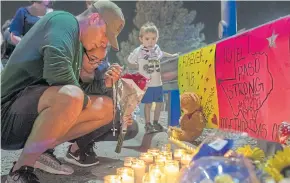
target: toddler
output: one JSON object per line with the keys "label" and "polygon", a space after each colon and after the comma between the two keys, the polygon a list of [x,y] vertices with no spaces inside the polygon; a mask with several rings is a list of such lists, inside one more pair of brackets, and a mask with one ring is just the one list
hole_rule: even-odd
{"label": "toddler", "polygon": [[[161,51],[158,45],[156,44],[158,40],[159,36],[158,30],[156,26],[152,23],[148,22],[141,27],[139,35],[139,39],[142,44],[134,50],[128,57],[128,62],[132,64],[138,64],[139,73],[150,79],[147,90],[142,100],[145,105],[145,129],[146,133],[150,133],[158,131],[163,131],[163,127],[159,124],[159,120],[163,99],[163,92],[161,76],[160,69],[160,61],[163,56],[168,57],[177,57],[179,54],[171,54]],[[150,113],[153,101],[156,105],[154,115],[153,126],[150,122]]]}

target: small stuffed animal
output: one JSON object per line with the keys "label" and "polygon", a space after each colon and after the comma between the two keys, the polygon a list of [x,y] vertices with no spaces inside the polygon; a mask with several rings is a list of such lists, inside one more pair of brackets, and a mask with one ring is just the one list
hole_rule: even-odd
{"label": "small stuffed animal", "polygon": [[205,126],[205,120],[200,103],[200,99],[195,93],[189,92],[185,92],[180,96],[181,106],[181,110],[183,111],[183,115],[180,118],[180,128],[174,127],[169,127],[169,135],[172,137],[181,141],[193,142],[196,139],[201,135],[203,130]]}

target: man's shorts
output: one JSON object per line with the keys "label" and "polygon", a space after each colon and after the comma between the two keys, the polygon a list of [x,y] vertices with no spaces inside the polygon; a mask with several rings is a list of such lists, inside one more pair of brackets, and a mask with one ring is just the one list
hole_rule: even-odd
{"label": "man's shorts", "polygon": [[2,132],[1,141],[1,148],[7,150],[17,150],[23,148],[30,134],[35,121],[38,115],[37,107],[38,109],[38,103],[40,98],[44,92],[50,86],[42,85],[37,85],[33,86],[29,86],[22,91],[16,95],[9,101],[1,105],[1,134]]}
{"label": "man's shorts", "polygon": [[147,103],[159,102],[163,102],[163,90],[162,86],[157,86],[159,87],[148,87],[143,97],[141,102],[146,104]]}

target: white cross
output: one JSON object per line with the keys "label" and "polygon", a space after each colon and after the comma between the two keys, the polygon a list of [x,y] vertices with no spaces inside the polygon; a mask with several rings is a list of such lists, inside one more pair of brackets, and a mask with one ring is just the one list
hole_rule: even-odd
{"label": "white cross", "polygon": [[114,127],[110,130],[113,131],[113,136],[117,135],[116,134],[116,131],[118,131],[117,128]]}
{"label": "white cross", "polygon": [[277,36],[278,38],[278,34],[275,34],[275,31],[273,31],[271,37],[265,38],[267,39],[269,43],[269,47],[271,47],[272,49],[272,47],[276,48],[276,41],[275,43]]}

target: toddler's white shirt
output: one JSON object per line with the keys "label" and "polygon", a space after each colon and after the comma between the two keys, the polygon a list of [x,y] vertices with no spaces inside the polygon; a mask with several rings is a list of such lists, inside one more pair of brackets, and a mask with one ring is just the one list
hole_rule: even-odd
{"label": "toddler's white shirt", "polygon": [[150,78],[150,81],[148,85],[149,87],[153,87],[162,86],[162,83],[160,69],[160,61],[163,55],[163,53],[158,45],[156,44],[154,48],[150,49],[147,48],[142,45],[138,47],[131,53],[130,54],[128,58],[128,62],[132,64],[138,64],[139,72],[141,74],[145,76],[146,77]]}

